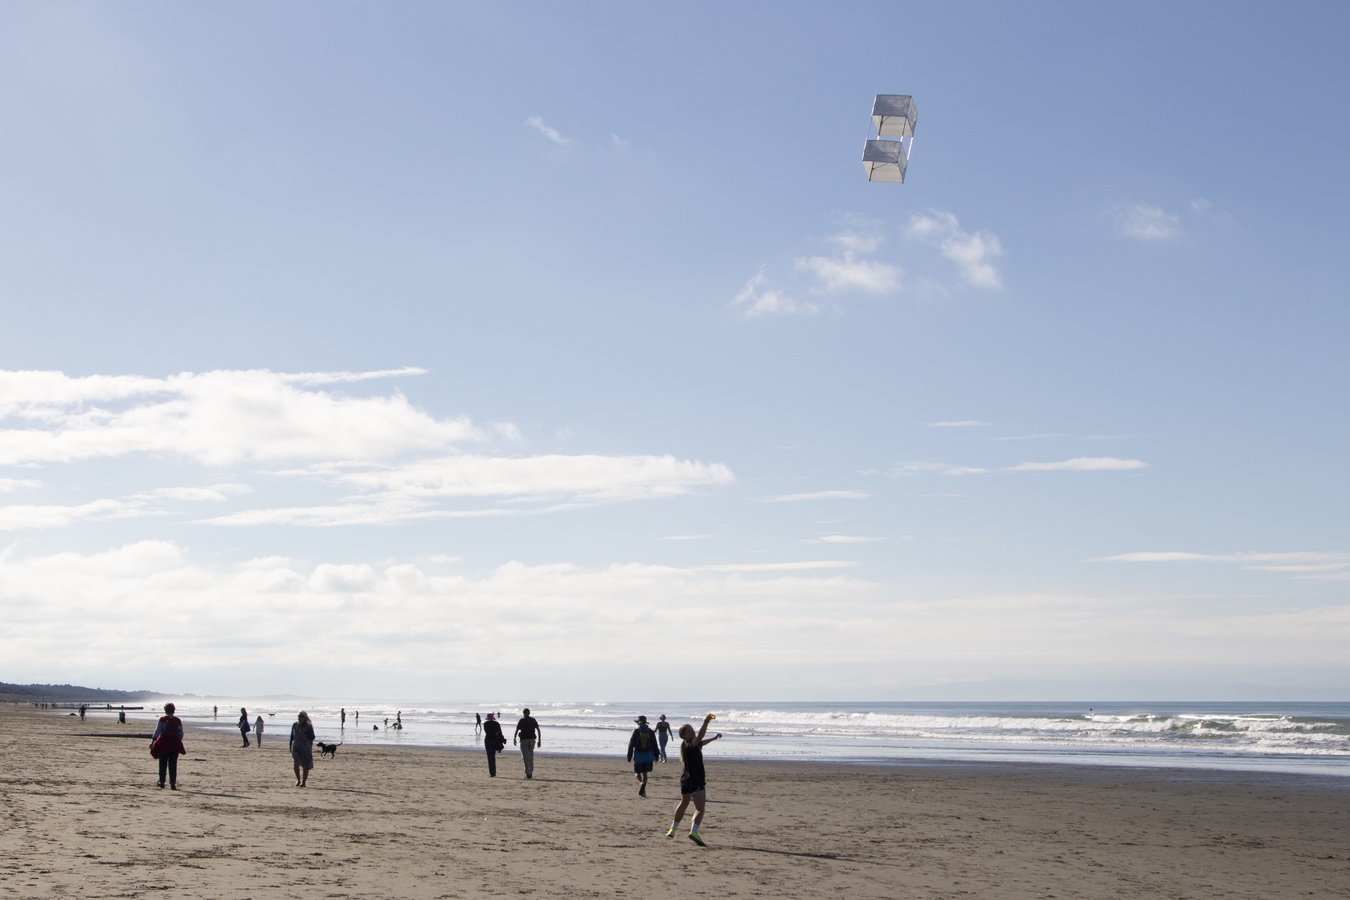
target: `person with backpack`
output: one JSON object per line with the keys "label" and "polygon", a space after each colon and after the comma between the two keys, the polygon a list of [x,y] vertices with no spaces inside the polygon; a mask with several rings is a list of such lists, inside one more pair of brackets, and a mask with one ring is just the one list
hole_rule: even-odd
{"label": "person with backpack", "polygon": [[184,732],[182,721],[175,715],[175,704],[170,702],[164,705],[165,715],[159,719],[150,747],[151,756],[158,760],[159,770],[158,788],[164,788],[167,774],[171,790],[178,790],[176,782],[178,756],[186,753],[182,739]]}
{"label": "person with backpack", "polygon": [[632,732],[628,746],[627,759],[634,764],[635,777],[639,786],[638,795],[645,798],[649,774],[660,751],[657,744],[657,734],[649,727],[646,715],[640,715],[635,721],[638,727]]}

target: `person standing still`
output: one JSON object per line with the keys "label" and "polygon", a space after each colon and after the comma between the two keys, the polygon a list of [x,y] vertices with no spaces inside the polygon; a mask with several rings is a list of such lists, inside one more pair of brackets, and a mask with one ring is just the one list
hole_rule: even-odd
{"label": "person standing still", "polygon": [[162,789],[165,785],[166,773],[172,790],[178,790],[176,782],[178,756],[186,753],[182,740],[183,734],[183,726],[181,721],[175,714],[175,705],[171,702],[164,705],[165,715],[159,719],[156,729],[152,736],[151,755],[157,758],[159,765],[159,774],[158,787]]}
{"label": "person standing still", "polygon": [[522,718],[518,721],[513,738],[513,743],[519,742],[527,780],[532,778],[534,767],[534,750],[536,746],[542,747],[541,729],[538,723],[531,715],[529,708],[524,708]]}
{"label": "person standing still", "polygon": [[248,735],[252,727],[249,718],[248,714],[245,708],[241,708],[241,714],[237,726],[240,731],[243,742],[241,746],[245,748],[250,746]]}
{"label": "person standing still", "polygon": [[258,715],[254,723],[254,730],[257,747],[261,749],[262,740],[265,724],[262,716]]}
{"label": "person standing still", "polygon": [[341,708],[340,713],[340,729],[345,730],[346,713],[345,708]]}
{"label": "person standing still", "polygon": [[496,777],[496,754],[505,748],[505,739],[500,725],[496,720],[493,713],[488,713],[483,724],[484,736],[484,744],[488,759],[490,777]]}
{"label": "person standing still", "polygon": [[297,716],[297,721],[293,723],[290,735],[290,745],[296,778],[296,786],[306,787],[308,775],[313,768],[312,745],[315,739],[314,729],[306,711],[301,710]]}
{"label": "person standing still", "polygon": [[658,737],[659,745],[659,754],[662,762],[668,761],[666,750],[666,746],[671,735],[672,729],[664,714],[660,714],[658,723],[655,728]]}

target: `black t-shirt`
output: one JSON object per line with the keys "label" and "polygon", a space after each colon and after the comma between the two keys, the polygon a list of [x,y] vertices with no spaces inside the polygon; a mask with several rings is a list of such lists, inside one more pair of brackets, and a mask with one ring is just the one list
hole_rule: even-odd
{"label": "black t-shirt", "polygon": [[671,726],[667,720],[659,720],[656,725],[656,730],[658,734],[668,734],[671,730]]}
{"label": "black t-shirt", "polygon": [[701,747],[695,742],[683,741],[681,745],[681,759],[685,768],[680,780],[686,783],[703,784],[706,779],[704,768],[703,756]]}
{"label": "black t-shirt", "polygon": [[536,720],[531,716],[525,716],[520,719],[517,726],[519,737],[526,740],[535,740],[539,726]]}

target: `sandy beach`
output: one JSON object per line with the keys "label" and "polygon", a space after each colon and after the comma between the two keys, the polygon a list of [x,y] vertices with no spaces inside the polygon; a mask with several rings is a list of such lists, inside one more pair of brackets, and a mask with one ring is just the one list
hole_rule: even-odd
{"label": "sandy beach", "polygon": [[147,740],[95,736],[146,732],[147,726],[91,717],[88,722],[6,705],[0,713],[0,897],[178,897],[225,898],[300,896],[445,898],[526,895],[569,897],[641,896],[669,891],[708,896],[1083,898],[1130,897],[1350,897],[1350,785],[1330,778],[1055,766],[914,765],[880,767],[750,763],[718,759],[716,744],[707,751],[711,801],[704,831],[710,847],[700,849],[683,836],[664,837],[677,796],[678,762],[657,767],[648,799],[638,798],[626,761],[538,754],[535,779],[524,780],[518,754],[506,754],[494,780],[480,754],[414,748],[342,747],[334,760],[317,760],[308,789],[295,788],[280,716],[260,749],[241,749],[231,736],[190,728],[177,793],[158,789]]}

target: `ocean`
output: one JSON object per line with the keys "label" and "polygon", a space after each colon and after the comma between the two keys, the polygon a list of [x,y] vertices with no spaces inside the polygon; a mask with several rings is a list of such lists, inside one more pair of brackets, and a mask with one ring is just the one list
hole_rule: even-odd
{"label": "ocean", "polygon": [[[717,715],[708,733],[721,732],[725,737],[707,750],[709,758],[897,764],[924,761],[1003,762],[1228,769],[1350,776],[1350,704],[1344,703],[1022,703],[860,703],[598,702],[530,702],[532,712],[542,726],[542,753],[624,756],[635,716],[665,714],[676,728],[685,721],[697,725],[707,711]],[[285,741],[297,710],[305,708],[314,720],[320,741],[482,749],[474,728],[474,713],[502,712],[508,737],[523,705],[520,701],[443,703],[316,699],[184,699],[178,702],[178,712],[188,723],[232,731],[242,706],[265,719],[265,741]],[[401,714],[403,729],[386,728]],[[129,718],[151,718],[151,707]],[[91,711],[100,718],[116,714],[100,709]],[[339,720],[344,706],[348,715],[345,728]],[[219,718],[213,718],[212,705],[220,706]]]}

